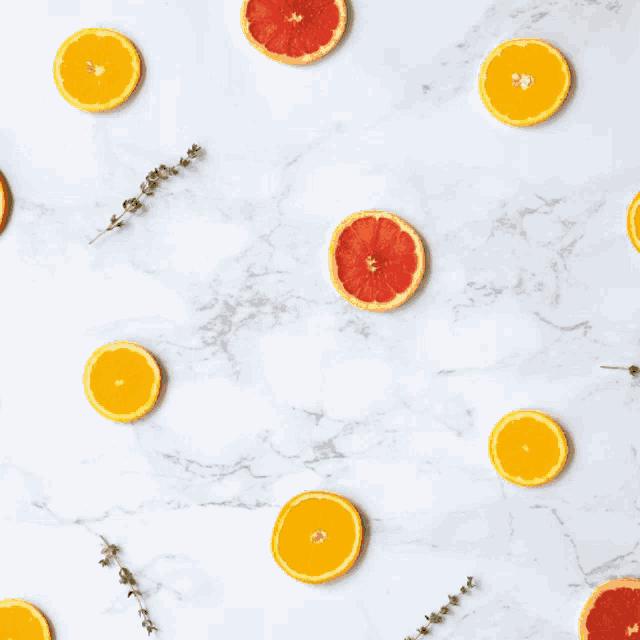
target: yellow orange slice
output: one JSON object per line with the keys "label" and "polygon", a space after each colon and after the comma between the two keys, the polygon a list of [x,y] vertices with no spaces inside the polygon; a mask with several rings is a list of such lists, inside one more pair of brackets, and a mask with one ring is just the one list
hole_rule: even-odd
{"label": "yellow orange slice", "polygon": [[258,51],[275,60],[287,64],[309,64],[328,54],[338,43],[345,31],[347,19],[347,8],[345,0],[244,0],[242,7],[241,20],[243,31],[249,41]]}
{"label": "yellow orange slice", "polygon": [[6,599],[0,601],[0,640],[51,640],[51,632],[45,617],[35,606],[21,599]]}
{"label": "yellow orange slice", "polygon": [[580,640],[637,640],[640,636],[640,580],[629,577],[611,580],[597,587],[588,600],[581,613],[579,625]]}
{"label": "yellow orange slice", "polygon": [[408,223],[393,213],[375,210],[356,212],[347,218],[333,231],[329,251],[329,264],[331,280],[340,295],[352,304],[362,309],[381,312],[395,309],[409,299],[417,289],[424,275],[426,266],[426,255],[420,236]]}
{"label": "yellow orange slice", "polygon": [[96,350],[86,364],[83,377],[85,395],[96,411],[108,419],[119,422],[131,422],[146,414],[154,405],[160,392],[162,377],[159,365],[150,353],[138,345],[125,341],[117,341],[103,346]]}
{"label": "yellow orange slice", "polygon": [[4,176],[0,172],[0,233],[6,225],[8,219],[9,211],[9,196],[8,187]]}
{"label": "yellow orange slice", "polygon": [[529,126],[544,121],[556,112],[567,97],[571,82],[570,69],[564,56],[554,47],[545,41],[537,39],[524,38],[506,41],[494,49],[484,61],[479,76],[479,91],[483,102],[492,115],[502,122],[515,126]]}
{"label": "yellow orange slice", "polygon": [[640,193],[638,193],[632,201],[628,209],[627,220],[627,230],[631,241],[636,250],[640,251],[640,216],[639,212],[640,208]]}
{"label": "yellow orange slice", "polygon": [[298,495],[287,502],[279,513],[272,535],[271,546],[273,556],[277,564],[290,576],[305,583],[318,584],[335,579],[347,572],[353,566],[360,552],[363,536],[363,528],[360,516],[356,508],[345,498],[333,493],[322,491],[309,491]]}
{"label": "yellow orange slice", "polygon": [[552,480],[562,470],[568,455],[568,446],[564,432],[558,424],[542,412],[530,410],[519,410],[506,414],[494,427],[489,439],[489,456],[496,470],[507,481],[523,486],[536,486]]}
{"label": "yellow orange slice", "polygon": [[53,72],[56,85],[60,93],[70,104],[84,111],[95,112],[112,109],[124,102],[134,90],[140,78],[141,72],[141,63],[137,50],[130,40],[116,31],[100,28],[85,28],[68,37],[59,48],[55,57]]}

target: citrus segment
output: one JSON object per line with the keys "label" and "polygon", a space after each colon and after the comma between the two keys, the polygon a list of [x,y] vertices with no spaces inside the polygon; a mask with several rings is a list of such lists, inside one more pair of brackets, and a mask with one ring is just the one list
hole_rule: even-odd
{"label": "citrus segment", "polygon": [[321,58],[334,48],[342,36],[346,27],[347,9],[345,0],[244,0],[242,11],[242,28],[249,42],[263,54],[280,62],[291,64],[307,64]]}
{"label": "citrus segment", "polygon": [[483,63],[479,77],[479,91],[484,104],[494,117],[503,122],[515,126],[529,126],[540,122],[550,117],[562,104],[568,94],[571,81],[570,69],[566,60],[560,52],[548,43],[537,39],[517,39],[504,42],[492,51]]}
{"label": "citrus segment", "polygon": [[83,378],[85,393],[92,406],[103,416],[118,422],[130,422],[137,419],[149,411],[155,403],[159,394],[161,383],[161,371],[153,356],[140,346],[124,341],[119,341],[105,345],[94,352],[86,365]]}
{"label": "citrus segment", "polygon": [[25,601],[18,599],[6,599],[0,601],[0,640],[51,640],[51,632],[45,617],[36,607]]}
{"label": "citrus segment", "polygon": [[290,576],[305,583],[318,584],[337,578],[347,572],[354,564],[359,554],[363,536],[363,529],[360,515],[354,506],[346,499],[336,494],[322,491],[311,491],[297,495],[284,505],[277,518],[272,535],[271,546],[273,556],[277,564]]}
{"label": "citrus segment", "polygon": [[551,418],[538,411],[527,411],[523,410],[509,413],[502,418],[493,429],[489,439],[489,456],[496,470],[504,479],[522,486],[535,486],[548,482],[558,474],[566,462],[568,451],[567,441],[563,431]]}
{"label": "citrus segment", "polygon": [[73,106],[86,111],[93,112],[109,110],[123,103],[132,93],[140,79],[141,69],[140,58],[133,43],[123,35],[110,29],[90,28],[78,31],[65,40],[58,50],[54,62],[54,79],[60,94]]}
{"label": "citrus segment", "polygon": [[0,233],[4,228],[8,220],[9,208],[9,196],[8,187],[3,175],[0,172]]}
{"label": "citrus segment", "polygon": [[579,624],[580,640],[638,640],[640,636],[640,581],[632,578],[623,578],[610,581],[601,585],[593,592],[582,611]]}
{"label": "citrus segment", "polygon": [[638,193],[632,201],[629,207],[627,217],[627,231],[632,243],[636,250],[640,251],[640,193]]}
{"label": "citrus segment", "polygon": [[393,309],[404,303],[415,292],[425,272],[426,258],[422,241],[414,229],[406,222],[394,214],[381,211],[372,210],[352,214],[337,227],[332,236],[329,253],[329,262],[331,279],[338,292],[347,300],[359,308],[375,311],[384,311]]}

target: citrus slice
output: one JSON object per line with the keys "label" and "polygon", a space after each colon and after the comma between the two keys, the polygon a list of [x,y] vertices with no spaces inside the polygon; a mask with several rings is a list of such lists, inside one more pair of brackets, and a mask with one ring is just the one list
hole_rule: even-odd
{"label": "citrus slice", "polygon": [[582,610],[579,625],[580,640],[638,640],[640,636],[640,581],[631,577],[612,580],[601,585],[593,592]]}
{"label": "citrus slice", "polygon": [[529,126],[543,121],[555,113],[567,97],[571,81],[570,69],[566,60],[558,50],[543,40],[522,38],[506,41],[494,49],[484,61],[479,77],[479,90],[483,102],[492,115],[502,122],[515,126]]}
{"label": "citrus slice", "polygon": [[384,311],[391,310],[406,302],[419,286],[425,271],[426,257],[422,242],[416,231],[405,221],[393,213],[373,210],[355,213],[343,220],[333,233],[329,251],[329,263],[331,280],[342,297],[359,308],[374,311]]}
{"label": "citrus slice", "polygon": [[51,640],[51,632],[46,619],[40,611],[30,603],[20,599],[6,599],[0,601],[0,640]]}
{"label": "citrus slice", "polygon": [[639,212],[640,208],[640,192],[634,198],[629,206],[627,218],[627,231],[632,243],[636,250],[640,251],[640,216]]}
{"label": "citrus slice", "polygon": [[275,524],[271,541],[272,554],[277,564],[290,576],[305,583],[318,584],[335,579],[347,572],[354,564],[360,552],[363,536],[363,529],[360,515],[351,502],[336,494],[323,491],[310,491],[299,494],[287,502],[281,510]]}
{"label": "citrus slice", "polygon": [[347,18],[346,0],[244,0],[241,15],[242,28],[249,42],[263,54],[277,61],[288,64],[307,64],[315,61],[327,54],[335,47],[345,31]]}
{"label": "citrus slice", "polygon": [[547,482],[556,477],[564,465],[568,455],[568,445],[563,431],[558,424],[542,412],[530,410],[519,410],[506,414],[495,426],[489,438],[489,456],[496,470],[507,481],[523,486],[536,486]]}
{"label": "citrus slice", "polygon": [[162,378],[159,366],[151,354],[138,345],[124,341],[117,341],[105,345],[96,350],[86,364],[83,377],[85,395],[96,411],[108,419],[119,422],[131,422],[146,414],[154,405],[158,397]]}
{"label": "citrus slice", "polygon": [[84,111],[95,112],[112,109],[124,102],[134,90],[140,78],[141,72],[141,63],[137,50],[130,40],[116,31],[100,28],[86,28],[75,33],[66,39],[57,51],[54,62],[54,79],[59,92],[70,104]]}
{"label": "citrus slice", "polygon": [[0,233],[4,228],[8,220],[9,208],[9,196],[8,187],[3,175],[0,172]]}

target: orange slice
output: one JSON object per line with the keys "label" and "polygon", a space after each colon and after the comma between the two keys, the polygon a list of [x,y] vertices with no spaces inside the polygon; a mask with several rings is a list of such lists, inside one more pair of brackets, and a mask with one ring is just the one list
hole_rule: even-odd
{"label": "orange slice", "polygon": [[0,233],[6,225],[8,219],[9,209],[9,196],[8,187],[3,175],[0,172]]}
{"label": "orange slice", "polygon": [[543,121],[555,113],[567,97],[571,81],[570,69],[566,60],[558,50],[543,40],[522,38],[506,41],[494,49],[484,61],[479,77],[479,90],[483,102],[492,115],[502,122],[515,126],[529,126]]}
{"label": "orange slice", "polygon": [[249,42],[263,54],[279,62],[290,64],[307,64],[315,61],[329,53],[338,43],[345,31],[347,18],[346,0],[244,0],[241,15],[242,28]]}
{"label": "orange slice", "polygon": [[86,364],[83,377],[85,395],[96,411],[108,419],[119,422],[131,422],[146,414],[154,405],[158,397],[162,378],[159,366],[151,354],[138,345],[124,341],[117,341],[103,346],[96,350]]}
{"label": "orange slice", "polygon": [[564,465],[568,455],[568,445],[563,431],[558,424],[542,412],[530,410],[519,410],[507,414],[496,424],[489,438],[489,456],[496,470],[507,481],[523,486],[536,486],[547,482],[556,477]]}
{"label": "orange slice", "polygon": [[640,636],[640,581],[631,577],[612,580],[601,585],[592,593],[582,611],[579,624],[580,640],[638,640]]}
{"label": "orange slice", "polygon": [[394,309],[408,300],[418,287],[425,272],[426,258],[424,247],[418,234],[408,223],[393,213],[375,210],[357,212],[345,219],[333,232],[329,252],[329,263],[331,280],[342,297],[359,308],[374,311],[385,311]]}
{"label": "orange slice", "polygon": [[640,251],[640,216],[639,212],[640,206],[640,193],[638,193],[632,201],[629,207],[627,217],[627,231],[632,243],[636,250]]}
{"label": "orange slice", "polygon": [[0,601],[0,640],[51,640],[51,632],[46,619],[38,609],[29,603],[20,599],[6,599]]}
{"label": "orange slice", "polygon": [[113,30],[100,28],[87,28],[79,31],[67,38],[59,48],[54,61],[54,79],[59,92],[70,104],[84,111],[95,112],[112,109],[124,102],[134,90],[140,78],[141,72],[141,63],[137,50],[131,41],[121,34]]}
{"label": "orange slice", "polygon": [[323,491],[309,491],[298,495],[287,502],[279,513],[272,535],[271,546],[273,556],[277,564],[290,576],[305,583],[318,584],[335,579],[347,572],[354,564],[360,552],[363,536],[363,529],[360,515],[351,502],[336,494]]}

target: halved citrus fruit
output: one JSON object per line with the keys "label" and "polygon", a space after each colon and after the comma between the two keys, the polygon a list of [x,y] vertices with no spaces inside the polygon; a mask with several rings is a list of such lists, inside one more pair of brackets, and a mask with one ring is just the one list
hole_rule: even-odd
{"label": "halved citrus fruit", "polygon": [[51,632],[45,616],[33,605],[21,599],[5,599],[0,601],[0,640],[51,640]]}
{"label": "halved citrus fruit", "polygon": [[0,173],[0,233],[4,228],[8,220],[9,208],[9,197],[8,186],[4,177],[2,173]]}
{"label": "halved citrus fruit", "polygon": [[335,47],[345,31],[347,18],[346,0],[244,0],[241,15],[242,28],[249,42],[263,54],[277,61],[288,64],[307,64],[315,61],[327,54]]}
{"label": "halved citrus fruit", "polygon": [[287,502],[281,510],[275,524],[271,541],[272,554],[277,564],[290,576],[305,583],[318,584],[335,579],[347,572],[355,563],[360,552],[363,536],[363,528],[360,516],[353,504],[343,497],[333,493],[324,491],[310,491],[299,494]]}
{"label": "halved citrus fruit", "polygon": [[87,398],[96,411],[108,419],[119,422],[131,422],[146,414],[154,405],[159,395],[162,378],[160,366],[150,353],[138,345],[125,341],[118,341],[104,345],[96,350],[86,364],[83,377],[84,390]]}
{"label": "halved citrus fruit", "polygon": [[567,97],[571,82],[570,69],[564,56],[554,47],[543,40],[526,38],[506,41],[494,49],[484,61],[479,77],[479,90],[483,102],[492,115],[502,122],[515,126],[529,126],[544,121],[556,112]]}
{"label": "halved citrus fruit", "polygon": [[628,209],[627,220],[627,231],[632,243],[636,250],[640,251],[640,193],[638,193],[632,201]]}
{"label": "halved citrus fruit", "polygon": [[548,482],[557,476],[565,464],[568,454],[567,440],[561,427],[548,416],[539,411],[529,410],[518,410],[507,414],[495,425],[489,439],[489,456],[496,470],[507,481],[523,486],[536,486]]}
{"label": "halved citrus fruit", "polygon": [[329,263],[331,279],[341,296],[354,305],[362,309],[376,311],[392,310],[407,301],[418,287],[425,272],[426,258],[424,247],[418,234],[408,223],[393,213],[375,210],[356,212],[345,219],[333,232],[329,252]]}
{"label": "halved citrus fruit", "polygon": [[582,611],[579,626],[580,640],[638,640],[640,636],[640,580],[627,577],[609,581],[599,586],[591,595]]}
{"label": "halved citrus fruit", "polygon": [[124,102],[134,90],[140,78],[141,72],[141,62],[137,50],[131,41],[123,35],[110,29],[96,28],[85,28],[68,37],[59,48],[55,57],[53,70],[56,86],[61,94],[70,104],[84,111],[95,112],[112,109]]}

